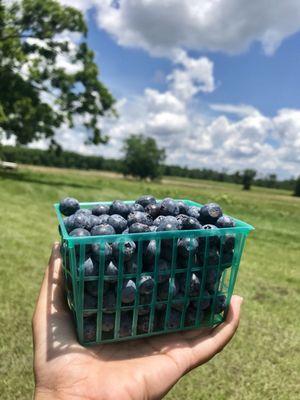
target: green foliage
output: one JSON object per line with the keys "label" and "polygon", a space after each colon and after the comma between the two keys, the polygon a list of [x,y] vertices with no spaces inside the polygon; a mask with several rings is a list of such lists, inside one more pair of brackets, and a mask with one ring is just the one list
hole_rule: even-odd
{"label": "green foliage", "polygon": [[54,145],[48,151],[37,149],[26,148],[19,146],[14,147],[12,146],[6,146],[0,147],[0,158],[6,161],[15,162],[25,164],[38,165],[65,168],[74,168],[86,170],[91,169],[121,172],[123,166],[121,160],[107,159],[97,156],[86,156],[76,153],[64,151],[61,148]]}
{"label": "green foliage", "polygon": [[124,155],[124,175],[131,175],[142,179],[149,178],[152,180],[161,177],[163,171],[162,164],[165,159],[165,149],[158,149],[156,142],[153,138],[145,137],[141,135],[132,135],[125,140],[123,149]]}
{"label": "green foliage", "polygon": [[256,175],[256,171],[251,169],[247,169],[245,170],[244,170],[242,178],[243,188],[243,190],[250,190],[251,188],[251,186]]}
{"label": "green foliage", "polygon": [[[98,68],[94,61],[94,53],[88,47],[86,40],[87,28],[82,15],[77,9],[60,5],[57,0],[23,0],[10,4],[0,0],[0,126],[5,132],[8,137],[15,135],[18,143],[25,144],[41,138],[49,138],[53,137],[55,130],[65,123],[72,127],[78,117],[82,119],[86,128],[90,132],[89,141],[96,144],[107,142],[108,137],[102,135],[99,126],[99,117],[109,112],[114,113],[113,109],[114,99],[108,90],[98,79]],[[82,66],[73,72],[65,70],[57,62],[59,57],[68,57],[72,64]],[[80,36],[79,42],[74,48],[62,34],[66,31]]]}
{"label": "green foliage", "polygon": [[300,197],[300,175],[296,180],[295,185],[294,192],[294,196]]}

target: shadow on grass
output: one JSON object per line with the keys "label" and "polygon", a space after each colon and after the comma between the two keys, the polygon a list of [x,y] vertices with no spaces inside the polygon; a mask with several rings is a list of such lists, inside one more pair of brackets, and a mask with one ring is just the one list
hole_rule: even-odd
{"label": "shadow on grass", "polygon": [[0,171],[0,178],[8,180],[14,180],[18,182],[25,182],[44,185],[49,186],[64,186],[76,188],[78,188],[99,189],[99,184],[91,185],[87,185],[85,184],[62,181],[57,180],[53,181],[49,181],[41,179],[37,177],[31,176],[27,174],[20,172],[8,172]]}

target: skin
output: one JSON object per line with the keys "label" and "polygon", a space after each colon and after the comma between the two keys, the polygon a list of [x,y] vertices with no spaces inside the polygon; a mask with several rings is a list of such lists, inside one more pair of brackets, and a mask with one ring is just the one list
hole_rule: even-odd
{"label": "skin", "polygon": [[176,383],[184,374],[205,363],[222,350],[234,335],[238,327],[242,298],[238,296],[233,296],[226,321],[216,328],[195,330],[112,344],[98,345],[86,348],[81,346],[77,341],[72,318],[64,297],[64,285],[59,243],[55,243],[40,291],[33,318],[34,364],[35,384],[35,399],[46,399],[67,400],[71,399],[98,400],[123,399],[121,400],[161,399]]}

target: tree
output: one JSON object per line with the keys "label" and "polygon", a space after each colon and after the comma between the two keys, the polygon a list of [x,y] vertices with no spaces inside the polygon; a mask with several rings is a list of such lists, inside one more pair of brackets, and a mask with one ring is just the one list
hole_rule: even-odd
{"label": "tree", "polygon": [[242,176],[243,190],[250,190],[253,182],[253,180],[256,175],[256,171],[251,169],[245,169]]}
{"label": "tree", "polygon": [[[97,144],[107,142],[108,138],[102,134],[99,124],[99,117],[109,113],[114,113],[113,107],[114,99],[108,90],[98,79],[98,68],[94,61],[94,53],[89,48],[86,41],[87,27],[81,13],[72,7],[61,6],[56,0],[23,0],[13,3],[0,0],[0,126],[7,136],[15,135],[18,144],[26,144],[41,138],[53,138],[56,129],[66,122],[71,128],[78,120],[89,130],[88,141]],[[66,38],[66,34],[80,37],[76,43]],[[63,66],[66,59],[73,68],[69,70]]]}
{"label": "tree", "polygon": [[300,197],[300,175],[296,180],[295,182],[294,195],[295,196]]}
{"label": "tree", "polygon": [[124,141],[123,153],[124,151],[124,175],[131,175],[142,179],[149,178],[152,180],[158,178],[162,175],[162,164],[165,159],[165,150],[157,147],[156,141],[152,138],[139,135],[132,135]]}

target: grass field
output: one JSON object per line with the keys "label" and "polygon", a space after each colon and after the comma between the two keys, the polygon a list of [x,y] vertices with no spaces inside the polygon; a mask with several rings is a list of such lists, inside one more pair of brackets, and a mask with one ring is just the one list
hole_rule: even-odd
{"label": "grass field", "polygon": [[300,369],[300,336],[299,321],[300,297],[300,199],[295,198],[288,192],[254,187],[249,193],[242,191],[238,185],[174,178],[169,178],[160,183],[149,183],[126,180],[114,174],[37,168],[23,168],[17,173],[0,173],[0,302],[0,396],[2,400],[13,399],[30,399],[33,391],[31,317],[52,242],[58,238],[56,220],[52,204],[66,195],[74,196],[81,201],[90,201],[120,199],[135,199],[139,194],[150,193],[160,198],[166,197],[189,198],[202,203],[212,200],[220,203],[227,212],[255,226],[256,230],[248,238],[235,291],[245,298],[240,328],[237,335],[227,348],[210,362],[184,377],[167,396],[166,399],[215,400],[299,399],[300,389],[299,373]]}

